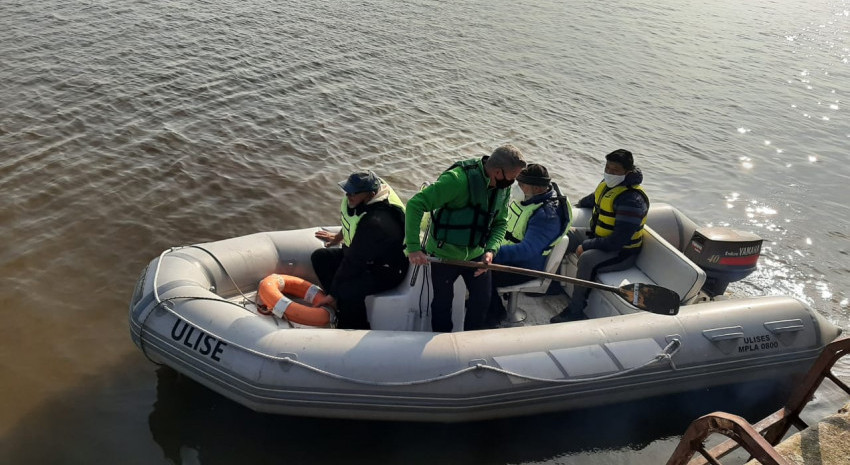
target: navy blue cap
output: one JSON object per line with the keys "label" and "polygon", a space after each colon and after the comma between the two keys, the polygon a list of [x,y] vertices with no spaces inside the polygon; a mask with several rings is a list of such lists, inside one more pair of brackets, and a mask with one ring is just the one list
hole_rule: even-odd
{"label": "navy blue cap", "polygon": [[355,194],[363,192],[371,192],[378,191],[380,187],[380,182],[377,176],[370,170],[366,172],[356,172],[351,174],[346,181],[340,182],[338,183],[342,190],[348,194]]}

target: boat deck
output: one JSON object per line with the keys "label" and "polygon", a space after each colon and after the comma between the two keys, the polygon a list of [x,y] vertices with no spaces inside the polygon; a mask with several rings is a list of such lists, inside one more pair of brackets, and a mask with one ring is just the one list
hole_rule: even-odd
{"label": "boat deck", "polygon": [[[509,313],[508,318],[501,321],[499,327],[511,327],[534,326],[549,324],[550,318],[559,313],[569,304],[569,297],[562,291],[551,295],[543,294],[519,293],[516,315],[521,315],[525,317],[519,320]],[[245,308],[249,311],[258,315],[262,314],[257,308],[257,291],[234,297],[228,300]],[[503,303],[506,309],[509,308],[507,295],[503,295]],[[455,324],[455,331],[460,331],[463,325]],[[293,327],[307,327],[290,321]],[[456,324],[461,316],[455,316]]]}
{"label": "boat deck", "polygon": [[[534,326],[538,325],[549,324],[549,319],[561,312],[569,304],[569,299],[565,293],[561,292],[553,295],[541,294],[529,294],[520,292],[518,299],[518,308],[517,315],[525,315],[525,318],[520,321],[514,322],[509,312],[508,319],[502,321],[500,327],[523,326]],[[503,298],[504,308],[508,308],[508,301]]]}

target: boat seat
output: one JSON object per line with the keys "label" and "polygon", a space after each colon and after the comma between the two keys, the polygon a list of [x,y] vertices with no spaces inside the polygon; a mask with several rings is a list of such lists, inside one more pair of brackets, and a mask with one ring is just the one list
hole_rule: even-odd
{"label": "boat seat", "polygon": [[[525,312],[518,308],[518,297],[521,292],[536,293],[546,293],[551,283],[551,279],[547,278],[533,278],[529,281],[514,285],[497,288],[498,295],[509,294],[507,310],[508,317],[508,321],[512,323],[523,321],[525,318]],[[557,273],[560,267],[569,243],[569,237],[565,234],[562,239],[552,250],[548,256],[545,265],[544,272],[551,273]]]}
{"label": "boat seat", "polygon": [[654,203],[649,210],[647,218],[647,225],[651,226],[656,233],[669,242],[677,249],[684,252],[685,248],[689,244],[694,232],[698,226],[673,206],[665,203]]}
{"label": "boat seat", "polygon": [[[689,259],[674,246],[664,239],[649,226],[645,226],[644,244],[634,266],[626,270],[602,273],[597,276],[597,281],[607,285],[619,287],[626,284],[637,283],[655,284],[672,290],[680,296],[680,303],[685,304],[696,298],[706,279],[705,272]],[[618,297],[614,292],[595,291],[590,294],[585,312],[590,318],[638,312],[639,310]],[[577,259],[573,253],[567,259],[568,267],[571,276],[575,276]]]}
{"label": "boat seat", "polygon": [[[426,266],[420,267],[414,285],[410,285],[416,266],[410,266],[406,277],[396,288],[367,296],[365,302],[367,309],[367,316],[371,329],[378,330],[405,331],[431,331],[431,311],[430,307],[433,294],[429,271]],[[454,284],[454,296],[452,302],[452,311],[453,331],[462,331],[465,315],[465,300],[467,291],[463,280],[459,277]]]}

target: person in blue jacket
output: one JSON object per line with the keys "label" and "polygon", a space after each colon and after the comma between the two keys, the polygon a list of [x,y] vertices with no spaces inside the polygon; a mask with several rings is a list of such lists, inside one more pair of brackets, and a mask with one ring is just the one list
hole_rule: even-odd
{"label": "person in blue jacket", "polygon": [[[522,201],[512,200],[509,206],[506,234],[498,253],[494,259],[494,263],[504,265],[540,271],[544,269],[549,254],[553,248],[563,237],[569,227],[571,220],[570,203],[550,177],[547,169],[541,164],[528,164],[515,179],[524,196]],[[492,284],[491,303],[486,326],[493,327],[498,326],[499,322],[506,317],[506,310],[502,301],[498,294],[497,288],[526,282],[534,278],[523,275],[493,271]]]}

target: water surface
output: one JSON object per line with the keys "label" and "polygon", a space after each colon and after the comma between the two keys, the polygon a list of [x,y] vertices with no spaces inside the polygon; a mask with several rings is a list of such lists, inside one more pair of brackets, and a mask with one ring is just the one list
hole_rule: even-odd
{"label": "water surface", "polygon": [[[0,6],[0,247],[0,463],[204,463],[265,462],[629,463],[658,463],[666,460],[687,423],[699,412],[717,407],[708,399],[676,399],[683,407],[669,410],[643,403],[598,411],[453,426],[321,421],[256,415],[153,365],[129,342],[126,309],[135,279],[149,260],[166,248],[264,231],[333,223],[340,193],[334,184],[356,168],[374,169],[406,198],[457,159],[482,155],[506,141],[520,146],[529,160],[545,164],[565,191],[575,199],[591,191],[601,177],[603,154],[620,147],[634,151],[652,201],[673,203],[700,224],[726,225],[760,234],[766,242],[758,273],[731,287],[736,294],[789,294],[805,300],[837,324],[848,328],[850,206],[846,205],[848,177],[849,5],[844,0],[719,2],[635,1],[328,1],[21,1],[6,0]],[[755,406],[759,395],[729,403]]]}

